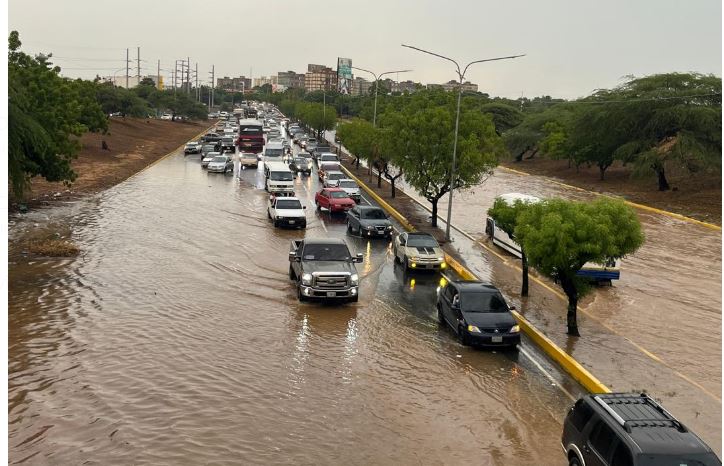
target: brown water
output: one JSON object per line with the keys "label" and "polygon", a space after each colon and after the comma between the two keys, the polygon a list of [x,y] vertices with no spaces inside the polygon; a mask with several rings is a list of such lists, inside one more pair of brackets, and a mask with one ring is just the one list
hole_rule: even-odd
{"label": "brown water", "polygon": [[[615,391],[647,390],[663,401],[665,406],[692,428],[719,453],[721,448],[722,281],[721,265],[721,232],[666,216],[637,210],[647,240],[638,252],[622,260],[621,278],[610,287],[597,288],[582,305],[579,317],[585,335],[577,342],[558,342],[591,368],[594,374]],[[485,240],[485,215],[497,195],[513,192],[530,194],[543,198],[560,197],[577,200],[594,199],[594,194],[562,186],[540,176],[522,176],[499,169],[484,184],[454,195],[452,224],[492,247],[505,257],[508,264],[517,264],[517,260]],[[479,274],[515,296],[518,292],[519,277],[482,248],[467,251],[466,259],[479,264]],[[564,327],[565,312],[563,303],[541,287],[530,295],[530,309],[539,324],[557,320],[553,331]],[[447,196],[440,200],[440,215],[446,216]],[[425,202],[408,187],[405,192]]]}
{"label": "brown water", "polygon": [[[243,171],[240,177],[207,174],[200,169],[197,156],[176,155],[97,197],[19,218],[10,230],[11,240],[38,224],[57,223],[69,227],[83,254],[71,260],[29,259],[11,244],[9,286],[9,455],[12,464],[527,464],[563,464],[560,442],[561,422],[571,401],[558,386],[554,369],[544,361],[535,363],[525,354],[536,352],[526,341],[521,352],[504,353],[464,348],[435,322],[433,305],[439,275],[408,275],[392,263],[387,244],[346,236],[343,220],[308,209],[309,226],[306,232],[276,230],[268,224],[258,171]],[[344,237],[354,252],[365,253],[360,303],[341,307],[299,304],[287,277],[289,240],[303,235]],[[297,193],[309,202],[317,181],[297,180]],[[557,381],[576,394],[576,385],[563,378]],[[554,373],[551,381],[536,364]]]}

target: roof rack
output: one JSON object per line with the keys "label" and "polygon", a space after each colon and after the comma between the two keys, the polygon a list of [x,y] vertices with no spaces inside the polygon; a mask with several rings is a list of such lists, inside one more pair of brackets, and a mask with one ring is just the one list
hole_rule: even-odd
{"label": "roof rack", "polygon": [[673,427],[682,432],[688,432],[687,428],[653,399],[646,394],[615,393],[611,394],[596,395],[593,397],[600,406],[607,412],[630,434],[632,427]]}

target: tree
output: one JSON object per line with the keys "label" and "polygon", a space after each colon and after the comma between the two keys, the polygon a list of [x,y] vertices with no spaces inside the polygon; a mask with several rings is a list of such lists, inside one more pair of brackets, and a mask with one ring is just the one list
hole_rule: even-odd
{"label": "tree", "polygon": [[358,170],[360,160],[364,160],[371,164],[378,149],[377,148],[379,137],[376,130],[371,123],[361,119],[356,118],[349,122],[340,124],[337,130],[337,136],[345,147],[349,150],[351,155],[355,158],[355,163]]}
{"label": "tree", "polygon": [[31,178],[39,175],[52,182],[72,182],[76,176],[70,164],[80,148],[79,137],[87,131],[103,131],[107,129],[107,120],[99,104],[90,98],[89,87],[60,77],[60,68],[49,62],[51,55],[32,57],[20,51],[21,44],[18,31],[12,31],[9,37],[8,70],[8,168],[11,185],[16,196],[22,198],[28,187]]}
{"label": "tree", "polygon": [[[499,197],[488,211],[488,215],[495,220],[495,224],[513,239],[515,239],[515,228],[518,223],[517,218],[531,203],[518,200],[512,205]],[[522,277],[521,296],[528,296],[529,286],[528,261],[525,250],[521,246],[521,259]]]}
{"label": "tree", "polygon": [[576,274],[586,262],[603,263],[612,258],[619,259],[635,252],[645,242],[637,214],[622,201],[602,198],[593,202],[578,202],[556,199],[530,204],[518,213],[514,230],[515,238],[525,252],[531,265],[540,272],[557,280],[568,298],[567,325],[569,335],[579,336],[577,321],[577,300],[587,282]]}
{"label": "tree", "polygon": [[411,96],[410,102],[401,112],[400,116],[390,123],[389,129],[395,138],[395,165],[404,171],[405,180],[432,205],[432,225],[437,227],[437,205],[440,198],[454,189],[468,188],[480,184],[491,174],[499,159],[505,152],[502,142],[496,133],[491,115],[473,111],[461,111],[457,150],[456,173],[452,186],[450,182],[455,120],[455,108],[451,105],[431,105],[429,96],[419,93]]}
{"label": "tree", "polygon": [[523,114],[516,108],[506,104],[496,102],[484,104],[479,108],[483,113],[487,113],[491,115],[496,128],[497,135],[500,135],[512,128],[517,126],[523,121]]}

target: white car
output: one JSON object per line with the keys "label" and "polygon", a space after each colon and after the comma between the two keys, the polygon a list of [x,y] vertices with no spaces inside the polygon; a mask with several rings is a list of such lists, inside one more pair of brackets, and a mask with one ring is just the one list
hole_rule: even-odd
{"label": "white car", "polygon": [[345,191],[348,195],[352,199],[359,204],[361,200],[361,193],[359,185],[353,180],[347,178],[338,180],[337,186]]}
{"label": "white car", "polygon": [[412,269],[416,270],[425,269],[444,269],[448,266],[445,261],[445,255],[436,239],[431,235],[427,233],[417,232],[404,232],[397,236],[393,243],[393,252],[395,261],[404,265],[405,269]]}
{"label": "white car", "polygon": [[306,217],[305,213],[306,207],[302,205],[301,201],[295,197],[279,197],[271,195],[269,199],[268,212],[268,216],[272,221],[275,227],[285,226],[299,228],[306,228]]}
{"label": "white car", "polygon": [[240,152],[239,155],[240,167],[258,167],[259,160],[257,154],[248,152]]}
{"label": "white car", "polygon": [[343,179],[347,179],[347,175],[340,171],[330,171],[326,173],[324,178],[323,185],[325,187],[338,187],[339,181]]}
{"label": "white car", "polygon": [[233,172],[234,168],[234,164],[232,159],[227,155],[220,155],[213,158],[208,164],[207,168],[208,172],[221,173]]}
{"label": "white car", "polygon": [[214,158],[218,156],[224,155],[220,152],[212,151],[214,152],[208,152],[202,159],[201,164],[202,168],[207,168],[209,164]]}

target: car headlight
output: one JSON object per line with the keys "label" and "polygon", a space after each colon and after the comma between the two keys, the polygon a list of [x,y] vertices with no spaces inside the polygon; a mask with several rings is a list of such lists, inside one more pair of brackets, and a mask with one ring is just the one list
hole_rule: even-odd
{"label": "car headlight", "polygon": [[355,273],[356,274],[352,274],[350,278],[351,278],[351,281],[352,285],[358,285],[359,281],[359,275]]}
{"label": "car headlight", "polygon": [[443,260],[444,262],[444,257],[437,257],[437,260],[442,262]]}
{"label": "car headlight", "polygon": [[392,230],[393,226],[392,228],[392,225],[389,225],[385,228],[388,230]]}
{"label": "car headlight", "polygon": [[479,328],[476,326],[472,325],[468,325],[467,328],[468,332],[477,333],[481,333]]}
{"label": "car headlight", "polygon": [[302,276],[302,283],[305,285],[311,285],[312,279],[312,275],[309,273],[304,273]]}
{"label": "car headlight", "polygon": [[415,256],[411,256],[410,259],[410,260],[415,261],[415,262],[419,260],[419,257]]}
{"label": "car headlight", "polygon": [[364,227],[368,230],[373,230],[376,228],[373,226],[366,226],[368,227]]}
{"label": "car headlight", "polygon": [[512,326],[510,330],[510,333],[516,333],[520,332],[520,327],[517,323],[516,325]]}

